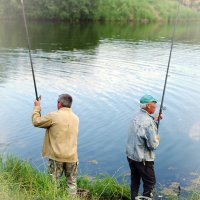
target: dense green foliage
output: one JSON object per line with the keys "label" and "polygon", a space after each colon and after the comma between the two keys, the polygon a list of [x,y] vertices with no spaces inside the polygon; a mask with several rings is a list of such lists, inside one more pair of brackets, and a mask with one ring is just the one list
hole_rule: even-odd
{"label": "dense green foliage", "polygon": [[[147,21],[170,20],[174,18],[176,13],[177,4],[175,0],[115,0],[24,0],[25,9],[28,17],[33,19],[54,20],[81,21],[79,20],[92,20],[115,21]],[[6,18],[12,18],[21,17],[22,10],[21,9],[21,0],[0,0],[0,16]],[[186,19],[191,19],[198,18],[200,14],[196,11],[183,5],[182,4],[180,14],[181,18]]]}
{"label": "dense green foliage", "polygon": [[[97,6],[97,4],[98,0],[44,0],[24,0],[24,3],[26,11],[28,16],[35,19],[56,19],[65,20],[92,19]],[[3,16],[12,17],[21,15],[21,4],[20,0],[0,0],[2,6],[1,7],[2,14]]]}

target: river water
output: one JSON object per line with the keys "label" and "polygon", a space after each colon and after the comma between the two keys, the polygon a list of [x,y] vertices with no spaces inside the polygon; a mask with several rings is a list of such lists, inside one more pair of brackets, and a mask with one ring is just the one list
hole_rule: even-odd
{"label": "river water", "polygon": [[[143,94],[151,94],[160,101],[162,94],[170,48],[170,40],[173,26],[169,24],[146,24],[141,25],[125,24],[75,24],[29,23],[29,30],[32,47],[32,54],[38,91],[42,96],[42,114],[56,110],[57,98],[59,94],[68,93],[74,97],[73,110],[80,118],[79,144],[78,148],[79,154],[79,174],[95,175],[99,173],[107,173],[119,178],[130,172],[126,159],[125,153],[128,125],[133,115],[139,108],[138,101]],[[167,109],[164,113],[164,118],[161,122],[159,130],[161,141],[157,154],[155,165],[158,185],[168,185],[172,182],[177,182],[184,186],[189,185],[194,178],[200,174],[200,95],[199,91],[200,85],[200,23],[178,23],[164,102]],[[31,123],[31,114],[35,97],[24,27],[22,22],[0,21],[0,105],[1,109],[0,116],[0,153],[11,153],[21,158],[29,160],[37,169],[44,170],[47,160],[41,157],[41,147],[44,134],[44,130],[33,127]],[[130,176],[125,178],[129,180]]]}

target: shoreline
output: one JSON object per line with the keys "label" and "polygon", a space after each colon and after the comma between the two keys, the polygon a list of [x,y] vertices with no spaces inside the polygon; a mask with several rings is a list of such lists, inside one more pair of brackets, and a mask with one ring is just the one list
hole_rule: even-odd
{"label": "shoreline", "polygon": [[[8,155],[5,159],[1,154],[0,159],[0,198],[17,200],[42,199],[57,199],[70,200],[71,198],[66,194],[65,185],[65,177],[62,177],[60,182],[61,186],[58,190],[56,184],[51,181],[50,177],[47,172],[41,172],[31,166],[29,162],[25,160],[21,160],[15,157],[16,156]],[[128,183],[126,182],[119,183],[115,177],[109,175],[103,174],[99,174],[94,177],[90,177],[86,175],[78,176],[78,188],[85,189],[83,190],[89,191],[87,198],[89,200],[98,200],[96,199],[109,200],[111,199],[116,200],[121,199],[126,200],[130,199],[130,188]],[[177,199],[178,195],[179,195],[177,190],[178,184],[173,182],[169,187],[162,186],[162,191],[156,189],[155,193],[156,196],[160,195],[169,199]],[[181,192],[187,191],[188,195],[187,200],[200,200],[200,188],[195,186],[200,186],[200,176],[193,180],[194,184],[193,189],[189,189],[181,188]],[[86,199],[79,196],[75,199],[79,200]],[[185,196],[180,195],[181,199],[185,199]]]}

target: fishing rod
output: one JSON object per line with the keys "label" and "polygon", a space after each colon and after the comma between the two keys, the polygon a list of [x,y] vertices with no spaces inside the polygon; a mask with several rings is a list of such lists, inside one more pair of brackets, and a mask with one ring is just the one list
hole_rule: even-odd
{"label": "fishing rod", "polygon": [[23,0],[21,0],[22,7],[23,13],[24,22],[26,33],[28,45],[29,55],[31,67],[33,79],[35,92],[36,98],[36,100],[39,100],[40,97],[38,97],[37,88],[36,83],[34,70],[33,65],[31,53],[31,45],[30,43],[28,30],[27,25],[24,6]]}
{"label": "fishing rod", "polygon": [[174,23],[174,24],[173,32],[171,40],[171,45],[169,57],[167,68],[165,80],[164,85],[162,96],[161,103],[160,107],[159,112],[158,118],[157,129],[159,128],[160,121],[163,108],[163,104],[165,95],[166,88],[168,76],[170,65],[172,52],[174,43],[174,39],[176,30],[176,26],[178,21],[178,19],[180,8],[180,1],[178,0],[177,10],[176,19]]}

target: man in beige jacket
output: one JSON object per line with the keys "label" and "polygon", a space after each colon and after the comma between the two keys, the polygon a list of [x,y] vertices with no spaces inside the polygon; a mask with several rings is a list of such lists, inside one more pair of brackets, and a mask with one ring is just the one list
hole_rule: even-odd
{"label": "man in beige jacket", "polygon": [[54,178],[59,185],[59,179],[64,172],[67,179],[67,190],[69,194],[74,195],[77,193],[77,164],[78,160],[77,149],[77,144],[78,132],[79,120],[78,116],[73,113],[71,108],[72,102],[72,97],[67,94],[63,94],[59,96],[57,104],[58,111],[49,113],[47,115],[41,116],[40,113],[41,109],[40,104],[40,100],[35,100],[34,105],[34,109],[32,115],[32,122],[35,127],[44,128],[46,129],[43,145],[42,154],[43,157],[48,157],[49,159],[48,164],[48,168],[49,172]]}

